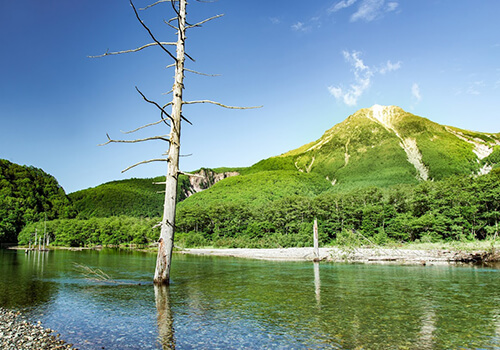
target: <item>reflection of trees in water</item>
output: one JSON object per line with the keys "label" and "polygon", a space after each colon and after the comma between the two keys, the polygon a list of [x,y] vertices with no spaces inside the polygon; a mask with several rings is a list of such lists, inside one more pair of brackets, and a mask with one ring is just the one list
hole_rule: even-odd
{"label": "reflection of trees in water", "polygon": [[50,300],[53,294],[57,292],[56,283],[50,282],[43,280],[45,266],[54,259],[46,252],[32,251],[25,255],[24,251],[0,251],[0,306],[9,307],[31,307],[45,303]]}
{"label": "reflection of trees in water", "polygon": [[165,285],[156,285],[155,283],[154,287],[155,293],[155,297],[157,312],[157,321],[159,333],[159,341],[163,349],[175,349],[175,343],[173,322],[173,318],[170,301],[170,294],[169,287]]}

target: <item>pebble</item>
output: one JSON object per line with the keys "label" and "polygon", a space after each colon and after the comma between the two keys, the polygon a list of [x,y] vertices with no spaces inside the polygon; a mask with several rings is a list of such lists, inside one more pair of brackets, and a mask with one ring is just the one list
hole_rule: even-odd
{"label": "pebble", "polygon": [[34,349],[41,350],[52,350],[75,349],[72,345],[67,343],[59,338],[59,334],[50,329],[43,328],[40,323],[34,324],[27,322],[19,312],[14,312],[0,307],[0,349],[7,350],[30,350]]}

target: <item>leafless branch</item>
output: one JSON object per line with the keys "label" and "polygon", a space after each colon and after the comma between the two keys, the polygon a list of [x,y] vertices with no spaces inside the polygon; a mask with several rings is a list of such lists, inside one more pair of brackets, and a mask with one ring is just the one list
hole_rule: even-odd
{"label": "leafless branch", "polygon": [[152,159],[144,161],[139,162],[132,165],[123,170],[122,169],[122,174],[123,173],[135,167],[140,165],[149,163],[154,162],[161,162],[163,161],[168,162],[168,159],[164,158],[161,158],[157,159]]}
{"label": "leafless branch", "polygon": [[111,55],[115,55],[128,53],[137,52],[142,50],[148,47],[160,45],[176,45],[176,43],[170,42],[162,42],[158,43],[154,42],[156,43],[151,43],[147,44],[135,49],[113,52],[106,51],[104,54],[100,55],[92,56],[87,56],[90,58],[99,58]]}
{"label": "leafless branch", "polygon": [[196,74],[205,76],[216,77],[221,75],[219,74],[209,74],[203,73],[196,71],[190,69],[184,68],[185,71]]}
{"label": "leafless branch", "polygon": [[184,155],[180,154],[179,157],[189,157],[193,155],[194,154],[188,154]]}
{"label": "leafless branch", "polygon": [[156,2],[143,8],[140,8],[140,10],[145,10],[161,3],[174,1],[178,1],[176,0],[160,0]]}
{"label": "leafless branch", "polygon": [[157,224],[152,227],[152,229],[154,229],[160,227],[162,223],[161,222]]}
{"label": "leafless branch", "polygon": [[110,138],[109,134],[106,134],[108,141],[105,143],[97,145],[99,146],[103,146],[112,143],[135,143],[148,141],[153,140],[160,140],[168,142],[170,142],[170,141],[167,137],[170,135],[154,136],[141,139],[129,140],[115,140]]}
{"label": "leafless branch", "polygon": [[196,60],[188,54],[185,52],[184,51],[185,56],[191,60],[192,62],[196,62]]}
{"label": "leafless branch", "polygon": [[187,122],[188,124],[193,125],[192,122],[191,122],[181,114],[181,119]]}
{"label": "leafless branch", "polygon": [[171,24],[172,21],[177,20],[177,17],[173,18],[172,18],[167,21],[168,20],[164,20],[165,25],[166,24],[175,30],[179,30],[179,28]]}
{"label": "leafless branch", "polygon": [[167,183],[165,182],[154,182],[151,184],[158,185],[164,185]]}
{"label": "leafless branch", "polygon": [[197,23],[192,25],[186,26],[186,29],[188,29],[196,27],[201,27],[202,25],[203,24],[207,22],[221,17],[225,15],[224,14],[220,14],[206,19]]}
{"label": "leafless branch", "polygon": [[156,122],[147,124],[139,127],[133,130],[124,132],[125,131],[120,131],[124,134],[130,134],[138,131],[147,127],[153,126],[161,123],[166,121],[163,119]]}
{"label": "leafless branch", "polygon": [[216,102],[209,100],[198,100],[196,101],[183,101],[183,104],[199,104],[208,103],[216,105],[224,108],[231,109],[251,109],[262,108],[263,106],[242,107],[234,106],[228,106],[218,102]]}
{"label": "leafless branch", "polygon": [[138,20],[141,24],[146,30],[149,34],[152,39],[175,61],[177,61],[177,58],[169,51],[156,39],[151,31],[145,24],[141,19],[132,1],[133,0],[130,0],[130,3]]}
{"label": "leafless branch", "polygon": [[138,92],[143,98],[145,101],[154,105],[162,112],[161,114],[161,118],[164,120],[165,124],[169,125],[170,126],[163,117],[163,113],[164,114],[172,121],[173,121],[171,116],[157,103],[154,101],[147,99],[147,97],[136,87],[135,87]]}

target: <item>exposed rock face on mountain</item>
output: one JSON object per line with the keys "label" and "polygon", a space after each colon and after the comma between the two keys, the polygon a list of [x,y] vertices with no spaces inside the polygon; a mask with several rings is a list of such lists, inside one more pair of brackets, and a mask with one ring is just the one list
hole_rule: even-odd
{"label": "exposed rock face on mountain", "polygon": [[437,124],[427,119],[406,112],[399,107],[374,105],[373,107],[362,109],[327,131],[321,138],[316,141],[284,154],[280,158],[292,158],[297,171],[322,173],[332,184],[341,184],[386,186],[401,183],[412,183],[416,181],[437,180],[453,175],[464,174],[486,174],[491,170],[494,162],[490,158],[494,153],[495,147],[500,146],[500,134],[475,132]]}
{"label": "exposed rock face on mountain", "polygon": [[180,187],[183,192],[184,198],[188,197],[195,193],[200,192],[212,186],[216,183],[226,178],[239,175],[239,173],[235,171],[220,172],[216,172],[211,169],[202,168],[194,174],[197,176],[189,176],[189,186],[184,185]]}

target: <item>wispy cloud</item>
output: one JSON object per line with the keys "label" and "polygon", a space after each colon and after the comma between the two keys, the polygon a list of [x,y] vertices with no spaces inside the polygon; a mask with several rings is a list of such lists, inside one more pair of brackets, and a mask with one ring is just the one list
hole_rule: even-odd
{"label": "wispy cloud", "polygon": [[480,89],[485,86],[484,81],[476,81],[471,83],[470,84],[468,88],[467,87],[466,93],[470,95],[479,95],[481,94]]}
{"label": "wispy cloud", "polygon": [[420,90],[420,88],[418,84],[417,83],[413,83],[411,89],[412,96],[416,101],[417,103],[421,101],[422,97]]}
{"label": "wispy cloud", "polygon": [[343,51],[344,58],[352,67],[354,74],[354,82],[347,88],[332,86],[328,87],[329,92],[338,100],[342,101],[349,106],[355,106],[358,100],[361,96],[369,87],[371,83],[371,79],[374,73],[370,67],[364,64],[363,60],[360,57],[360,52],[354,51],[350,53],[346,51]]}
{"label": "wispy cloud", "polygon": [[360,20],[368,22],[372,21],[383,16],[384,13],[393,12],[397,10],[400,4],[396,1],[376,0],[362,0],[358,2],[358,0],[343,0],[338,2],[328,9],[327,13],[334,13],[339,11],[350,7],[357,3],[359,4],[355,13],[351,15],[350,20],[352,22],[360,21]]}
{"label": "wispy cloud", "polygon": [[357,2],[357,0],[342,0],[334,5],[328,9],[328,12],[336,12],[348,7],[352,6],[353,4]]}
{"label": "wispy cloud", "polygon": [[343,51],[342,53],[346,62],[349,63],[354,74],[354,81],[348,87],[340,86],[332,86],[328,87],[328,90],[333,97],[349,106],[355,106],[360,98],[366,90],[368,90],[372,83],[372,78],[377,74],[381,75],[400,69],[403,64],[399,61],[395,63],[389,60],[379,68],[368,66],[370,65],[365,64],[361,57],[361,53],[358,51]]}
{"label": "wispy cloud", "polygon": [[311,30],[311,27],[307,25],[306,25],[302,22],[299,21],[291,26],[291,28],[295,31],[303,32],[307,32]]}
{"label": "wispy cloud", "polygon": [[395,63],[392,63],[389,59],[382,67],[377,70],[382,74],[385,74],[389,72],[398,70],[400,69],[402,64],[401,61],[399,61]]}
{"label": "wispy cloud", "polygon": [[279,18],[275,17],[270,17],[269,19],[271,23],[277,25],[277,24],[281,24],[281,20]]}

